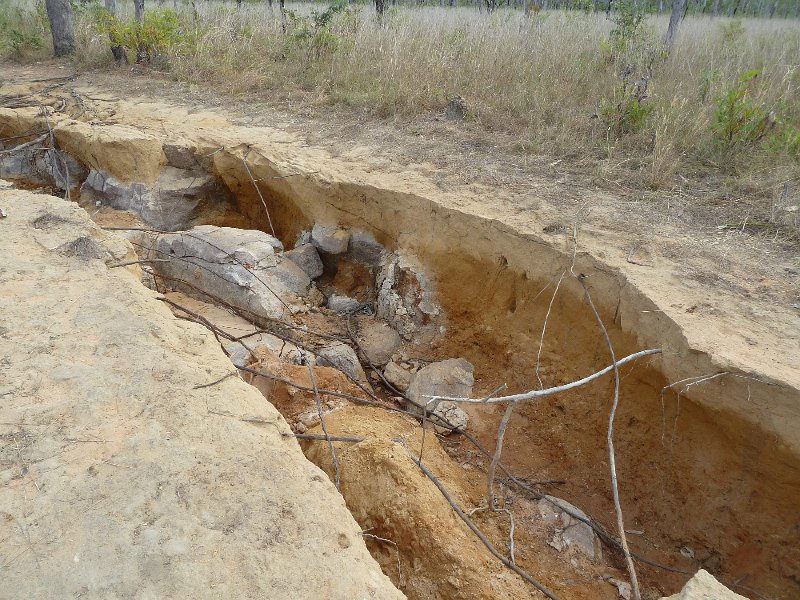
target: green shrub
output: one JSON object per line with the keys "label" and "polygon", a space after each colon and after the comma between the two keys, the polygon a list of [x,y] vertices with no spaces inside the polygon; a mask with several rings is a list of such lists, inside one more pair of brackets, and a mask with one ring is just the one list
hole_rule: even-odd
{"label": "green shrub", "polygon": [[716,106],[713,116],[711,127],[712,135],[716,144],[722,148],[726,153],[734,153],[744,149],[752,147],[758,143],[772,130],[775,123],[774,116],[760,102],[756,102],[752,97],[752,87],[759,74],[758,70],[751,70],[741,76],[735,84],[715,100]]}
{"label": "green shrub", "polygon": [[165,52],[184,39],[179,30],[179,22],[175,12],[170,9],[166,9],[162,11],[147,11],[142,24],[135,20],[123,21],[102,8],[98,13],[98,30],[109,36],[112,45],[121,46],[135,53],[138,61],[149,62],[156,56]]}

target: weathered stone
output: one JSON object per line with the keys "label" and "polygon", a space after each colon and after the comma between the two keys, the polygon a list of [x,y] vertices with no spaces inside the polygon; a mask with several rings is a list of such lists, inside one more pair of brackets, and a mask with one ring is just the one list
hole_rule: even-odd
{"label": "weathered stone", "polygon": [[152,263],[158,272],[170,278],[168,284],[192,294],[199,290],[253,314],[255,318],[279,319],[287,315],[288,307],[307,297],[311,288],[311,280],[296,264],[274,252],[281,245],[275,238],[261,231],[211,226],[199,226],[188,231],[158,235],[153,258],[173,260]]}
{"label": "weathered stone", "polygon": [[746,598],[740,595],[735,593],[719,582],[710,574],[701,568],[685,585],[681,592],[668,597],[663,598],[660,600],[746,600]]}
{"label": "weathered stone", "polygon": [[327,302],[327,307],[331,310],[340,314],[344,314],[353,313],[357,311],[362,307],[362,303],[356,299],[346,296],[335,294],[331,294]]}
{"label": "weathered stone", "polygon": [[412,373],[402,367],[392,360],[386,364],[383,372],[384,376],[388,382],[398,390],[402,392],[406,392],[411,382],[412,377]]}
{"label": "weathered stone", "polygon": [[90,172],[81,189],[82,199],[90,201],[98,201],[120,210],[129,210],[138,215],[144,222],[157,229],[170,231],[185,227],[193,222],[203,210],[210,205],[224,203],[226,199],[214,177],[202,171],[191,171],[168,166],[164,168],[152,187],[139,182],[125,183],[106,173],[94,169]]}
{"label": "weathered stone", "polygon": [[462,358],[457,358],[429,364],[414,374],[408,389],[408,397],[413,401],[423,406],[427,405],[431,409],[436,406],[436,402],[429,404],[432,396],[455,397],[471,397],[474,381],[474,367],[469,362]]}
{"label": "weathered stone", "polygon": [[323,274],[324,267],[315,246],[312,244],[309,243],[297,246],[292,250],[285,252],[285,256],[300,267],[311,279],[315,279]]}
{"label": "weathered stone", "polygon": [[563,509],[567,509],[585,519],[589,519],[581,510],[562,499],[551,496],[539,500],[539,511],[545,522],[556,523],[556,529],[554,535],[549,544],[561,552],[572,547],[592,559],[601,555],[600,543],[592,528],[585,523],[573,517]]}
{"label": "weathered stone", "polygon": [[386,323],[369,318],[361,321],[358,336],[359,345],[370,362],[377,366],[381,366],[385,365],[390,361],[392,356],[400,346],[401,339],[398,333]]}
{"label": "weathered stone", "polygon": [[372,234],[358,230],[352,232],[347,254],[349,259],[353,261],[369,267],[378,267],[387,250],[381,244],[377,242]]}
{"label": "weathered stone", "polygon": [[434,300],[434,295],[431,283],[420,268],[416,267],[411,258],[392,255],[385,255],[382,261],[376,277],[377,298],[376,315],[386,321],[400,333],[403,338],[409,339],[424,326],[430,324],[440,311]]}
{"label": "weathered stone", "polygon": [[[440,401],[433,410],[433,416],[443,420],[445,422],[457,428],[462,431],[466,430],[469,423],[469,418],[465,411],[462,410],[456,402],[448,401]],[[437,432],[441,435],[449,435],[453,431],[449,428],[443,427],[437,424],[436,418],[431,419]]]}
{"label": "weathered stone", "polygon": [[338,369],[353,379],[365,385],[369,386],[367,378],[360,364],[355,351],[347,344],[340,342],[336,342],[322,348],[317,354],[317,363],[321,366],[329,366]]}
{"label": "weathered stone", "polygon": [[347,251],[350,239],[350,234],[347,230],[339,228],[338,226],[323,226],[316,223],[312,229],[312,243],[321,251],[333,255],[343,254]]}

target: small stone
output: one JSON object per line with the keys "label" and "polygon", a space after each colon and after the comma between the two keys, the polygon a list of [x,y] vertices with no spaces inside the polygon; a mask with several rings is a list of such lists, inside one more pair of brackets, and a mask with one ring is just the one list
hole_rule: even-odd
{"label": "small stone", "polygon": [[385,323],[371,319],[366,319],[361,322],[361,326],[358,334],[358,340],[361,348],[369,361],[376,366],[381,366],[386,365],[399,347],[401,343],[400,335],[391,327]]}
{"label": "small stone", "polygon": [[323,226],[316,223],[312,229],[312,244],[319,250],[328,254],[335,255],[342,254],[347,251],[350,239],[350,233],[346,230],[342,229],[337,226]]}
{"label": "small stone", "polygon": [[332,294],[328,299],[327,306],[330,310],[340,314],[347,314],[357,312],[362,307],[362,303],[356,299],[346,296],[336,294]]}
{"label": "small stone", "polygon": [[324,267],[314,244],[304,244],[297,246],[292,250],[285,252],[285,257],[292,261],[298,266],[312,279],[319,277],[323,274]]}
{"label": "small stone", "polygon": [[598,539],[591,527],[585,523],[573,517],[563,509],[567,509],[585,519],[586,515],[581,510],[562,499],[551,496],[547,496],[539,501],[539,511],[544,520],[548,522],[555,522],[557,527],[553,537],[548,544],[560,551],[575,547],[580,552],[592,559],[600,556],[601,551]]}
{"label": "small stone", "polygon": [[338,369],[353,379],[369,386],[367,382],[367,378],[359,362],[355,351],[348,345],[341,342],[336,342],[322,348],[318,353],[317,358],[317,364],[321,366],[329,366]]}
{"label": "small stone", "polygon": [[[466,430],[469,423],[469,416],[459,407],[457,403],[450,401],[440,401],[433,411],[433,415],[439,418],[462,431]],[[453,430],[436,424],[436,420],[432,419],[434,423],[435,431],[441,435],[449,435]]]}
{"label": "small stone", "polygon": [[411,382],[412,375],[406,370],[393,361],[390,361],[385,367],[383,372],[384,376],[389,383],[398,390],[402,392],[406,392]]}
{"label": "small stone", "polygon": [[721,600],[746,600],[746,598],[730,590],[718,581],[706,571],[701,568],[686,584],[680,593],[660,599],[662,600],[704,600],[708,599]]}
{"label": "small stone", "polygon": [[307,431],[307,427],[303,422],[299,421],[295,424],[295,429],[297,433],[304,433]]}

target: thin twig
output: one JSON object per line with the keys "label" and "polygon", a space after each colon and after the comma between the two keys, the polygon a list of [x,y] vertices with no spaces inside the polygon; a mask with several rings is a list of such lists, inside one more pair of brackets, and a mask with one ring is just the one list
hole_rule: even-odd
{"label": "thin twig", "polygon": [[292,437],[303,440],[322,441],[340,442],[359,443],[365,441],[366,438],[362,438],[342,436],[334,436],[315,434],[285,433],[284,432],[283,437]]}
{"label": "thin twig", "polygon": [[528,573],[500,553],[467,515],[462,510],[456,503],[438,479],[420,462],[415,459],[413,455],[409,451],[409,457],[434,484],[449,503],[456,513],[461,519],[479,539],[489,551],[494,556],[506,566],[532,585],[546,596],[552,600],[560,600],[549,589],[535,579]]}
{"label": "thin twig", "polygon": [[252,183],[255,188],[267,214],[269,224],[273,237],[276,237],[275,231],[272,222],[269,210],[265,200],[261,191],[247,163],[247,156],[249,153],[249,149],[248,152],[241,160],[250,178]]}
{"label": "thin twig", "polygon": [[328,433],[324,418],[321,400],[319,391],[317,387],[314,371],[310,361],[307,361],[307,366],[309,371],[310,379],[315,399],[317,411],[319,417],[322,430],[328,442],[329,449],[331,454],[335,472],[335,488],[340,491],[340,466],[333,443]]}

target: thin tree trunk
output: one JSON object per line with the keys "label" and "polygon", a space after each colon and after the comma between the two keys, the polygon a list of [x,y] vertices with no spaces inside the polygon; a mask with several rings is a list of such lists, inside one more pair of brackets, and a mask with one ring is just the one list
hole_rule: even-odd
{"label": "thin tree trunk", "polygon": [[673,7],[665,40],[665,44],[668,52],[672,53],[673,46],[679,30],[680,24],[687,6],[688,0],[673,0]]}
{"label": "thin tree trunk", "polygon": [[[144,22],[144,4],[145,0],[134,0],[134,16],[140,27]],[[141,42],[137,49],[137,57],[136,62],[140,64],[147,61],[147,52],[143,44]]]}
{"label": "thin tree trunk", "polygon": [[[121,66],[123,64],[128,64],[128,60],[127,55],[123,47],[118,45],[112,45],[111,47],[111,51],[117,66]],[[111,15],[116,16],[116,0],[104,0],[104,5],[106,9]],[[109,37],[112,43],[114,42],[109,33]]]}
{"label": "thin tree trunk", "polygon": [[[375,0],[375,5],[377,14],[380,21],[383,17],[385,12],[385,0]],[[443,1],[445,0],[440,0],[440,5],[444,7]]]}
{"label": "thin tree trunk", "polygon": [[75,39],[72,18],[71,8],[69,0],[46,0],[45,4],[48,17],[50,22],[53,41],[54,53],[55,57],[66,56],[74,53],[75,47]]}
{"label": "thin tree trunk", "polygon": [[712,9],[712,15],[716,18],[719,14],[720,0],[713,0]]}
{"label": "thin tree trunk", "polygon": [[279,5],[281,20],[282,33],[286,35],[287,27],[287,18],[285,10],[285,0],[279,0]]}

